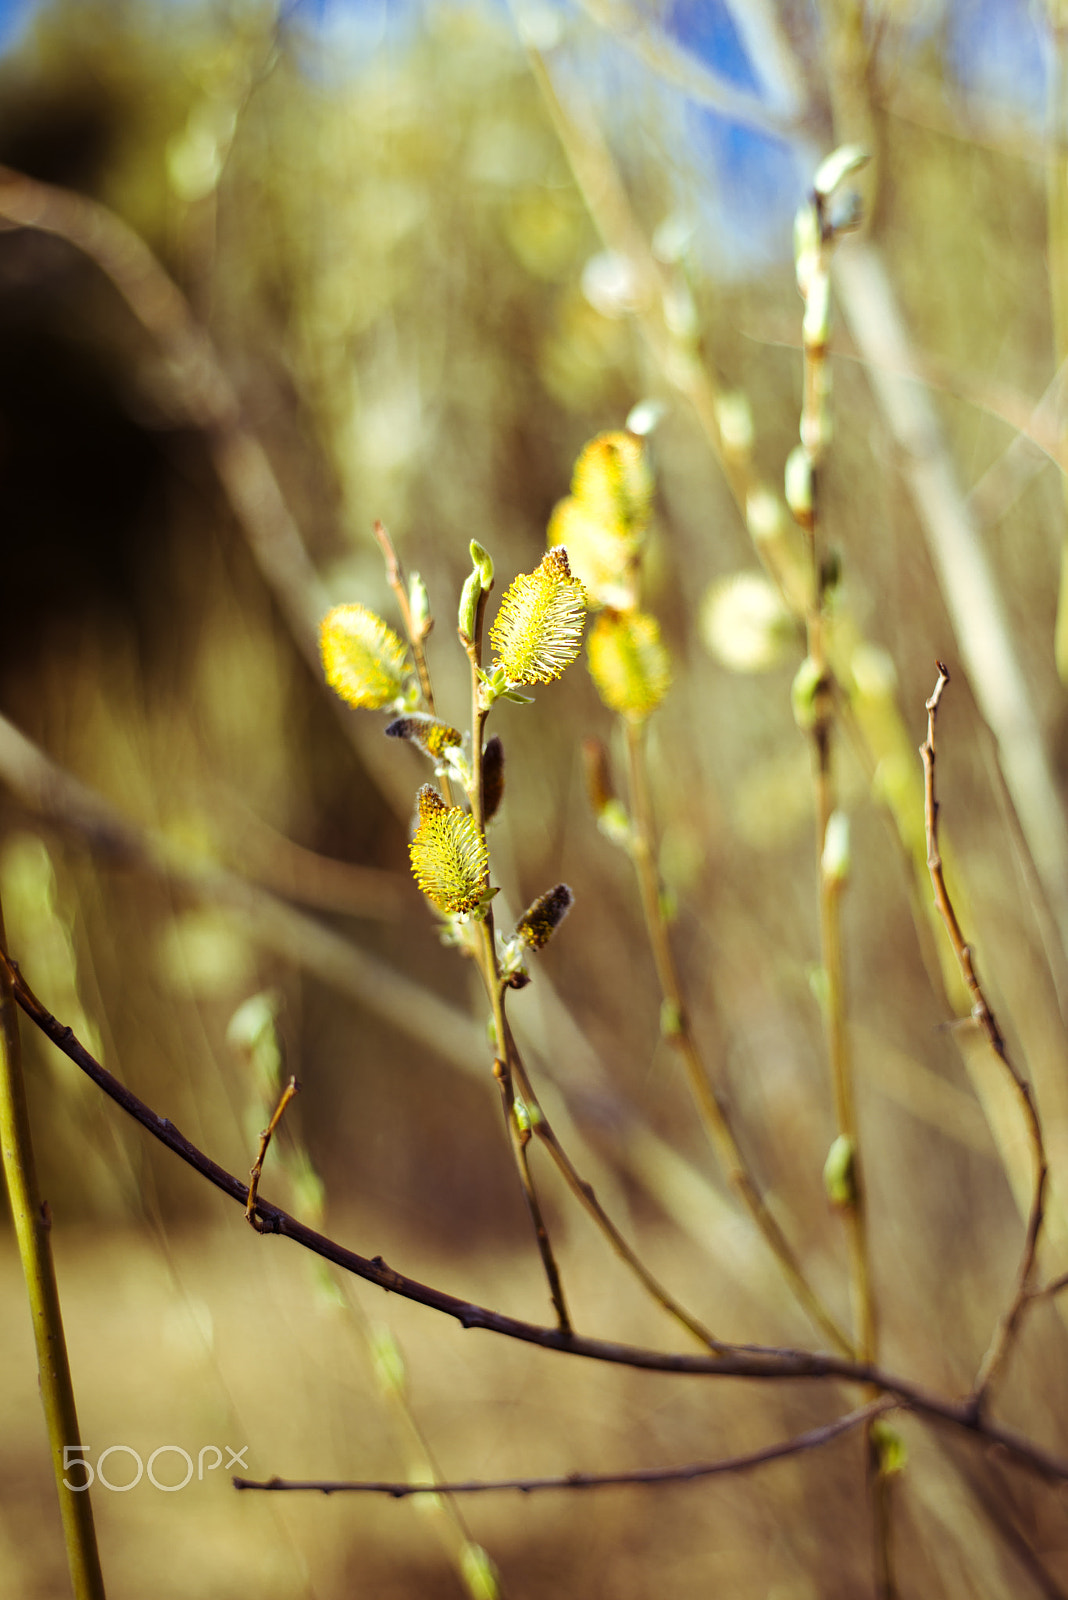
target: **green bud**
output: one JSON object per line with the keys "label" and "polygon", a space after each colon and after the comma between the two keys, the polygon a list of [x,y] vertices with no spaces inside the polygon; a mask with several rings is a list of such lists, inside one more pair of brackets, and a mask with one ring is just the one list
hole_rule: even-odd
{"label": "green bud", "polygon": [[792,451],[786,462],[784,477],[785,498],[792,514],[799,525],[805,528],[812,528],[814,513],[814,487],[812,463],[807,451],[802,445]]}
{"label": "green bud", "polygon": [[796,278],[801,294],[806,294],[809,283],[813,275],[820,267],[823,244],[819,214],[815,205],[807,201],[796,213],[794,228],[794,247]]}
{"label": "green bud", "polygon": [[872,1425],[870,1431],[870,1440],[880,1475],[886,1477],[901,1473],[907,1464],[908,1454],[907,1447],[900,1432],[882,1418],[877,1418]]}
{"label": "green bud", "polygon": [[857,1197],[855,1164],[856,1154],[853,1141],[845,1135],[839,1135],[831,1145],[824,1167],[823,1176],[826,1193],[832,1205],[850,1209],[855,1205]]}
{"label": "green bud", "polygon": [[824,673],[816,661],[809,655],[802,663],[796,674],[791,687],[791,702],[796,723],[803,732],[809,732],[816,725],[820,712],[819,701],[825,685]]}
{"label": "green bud", "polygon": [[802,328],[803,340],[806,350],[819,352],[825,348],[830,332],[831,303],[830,280],[828,273],[821,270],[813,273],[808,282]]}
{"label": "green bud", "polygon": [[478,541],[472,540],[469,546],[470,554],[473,565],[479,576],[481,587],[487,593],[492,589],[494,582],[494,564],[490,555]]}
{"label": "green bud", "polygon": [[473,640],[476,632],[478,609],[483,593],[480,571],[476,568],[466,578],[461,595],[458,611],[458,631],[463,639]]}
{"label": "green bud", "polygon": [[825,880],[836,885],[843,885],[849,877],[851,865],[849,819],[841,810],[835,810],[828,819],[821,857],[821,871]]}
{"label": "green bud", "polygon": [[599,813],[597,819],[598,830],[617,845],[628,850],[632,843],[633,835],[629,816],[621,801],[616,798],[609,799]]}
{"label": "green bud", "polygon": [[660,1007],[660,1031],[663,1038],[670,1040],[680,1038],[684,1031],[684,1022],[681,1006],[675,1001],[665,998]]}

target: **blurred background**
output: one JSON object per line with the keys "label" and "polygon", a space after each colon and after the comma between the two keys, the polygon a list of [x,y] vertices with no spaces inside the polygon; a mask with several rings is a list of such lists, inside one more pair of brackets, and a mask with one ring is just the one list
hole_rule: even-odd
{"label": "blurred background", "polygon": [[[1055,1171],[1042,1261],[1049,1276],[1066,1269],[1064,415],[1056,375],[1068,347],[1068,213],[1060,10],[1015,0],[582,0],[581,4],[55,0],[3,8],[0,58],[0,878],[10,949],[47,1005],[115,1074],[232,1172],[247,1173],[281,1073],[303,1085],[268,1158],[262,1192],[362,1252],[445,1289],[539,1323],[552,1316],[500,1121],[483,1005],[471,966],[442,945],[406,867],[416,787],[430,775],[416,752],[383,739],[384,718],[333,703],[316,664],[315,626],[327,605],[359,599],[399,627],[373,520],[428,586],[438,626],[429,642],[440,709],[462,727],[467,663],[454,642],[469,539],[494,554],[500,588],[536,563],[582,444],[658,401],[656,524],[644,560],[645,603],[673,657],[673,690],[647,730],[671,928],[694,1025],[755,1174],[837,1316],[848,1318],[848,1258],[820,1178],[835,1127],[814,973],[820,956],[810,753],[789,706],[804,639],[758,580],[801,405],[800,300],[790,230],[817,161],[846,139],[874,154],[863,178],[866,224],[839,249],[841,315],[832,340],[836,437],[823,476],[824,536],[841,569],[832,630],[849,721],[837,761],[853,878],[844,901],[852,1040],[884,1364],[950,1394],[965,1393],[1009,1296],[1028,1198],[1027,1141],[1010,1098],[968,1029],[950,1025],[961,1000],[926,905],[920,744],[936,656],[953,674],[940,721],[939,780],[952,890],[1004,1031],[1035,1082]],[[755,1448],[839,1414],[853,1402],[833,1386],[703,1383],[581,1364],[474,1332],[355,1283],[341,1284],[278,1240],[255,1236],[237,1210],[155,1145],[27,1026],[32,1119],[54,1241],[84,1441],[95,1462],[106,1447],[242,1448],[250,1476],[487,1478],[677,1465]],[[109,1595],[688,1597],[696,1592],[806,1600],[871,1593],[862,1442],[856,1436],[757,1474],[661,1489],[432,1502],[234,1494],[223,1469],[168,1495],[145,1480],[93,1495]],[[582,777],[582,739],[605,739],[623,788],[623,746],[583,669],[493,714],[508,755],[508,796],[491,838],[499,904],[512,912],[566,880],[574,909],[510,1013],[563,1143],[649,1264],[721,1338],[820,1347],[715,1165],[678,1062],[659,1037],[659,994],[629,860],[597,830]],[[976,1597],[1068,1593],[1063,1496],[907,1418],[908,1467],[894,1485],[901,1594]],[[28,1320],[9,1231],[0,1236],[0,1587],[31,1600],[68,1592]],[[576,1322],[583,1333],[683,1349],[683,1334],[641,1296],[544,1162],[537,1167]],[[1065,1449],[1065,1332],[1054,1304],[1036,1309],[998,1396],[997,1415],[1051,1448]],[[109,1457],[110,1480],[127,1484],[133,1456]]]}

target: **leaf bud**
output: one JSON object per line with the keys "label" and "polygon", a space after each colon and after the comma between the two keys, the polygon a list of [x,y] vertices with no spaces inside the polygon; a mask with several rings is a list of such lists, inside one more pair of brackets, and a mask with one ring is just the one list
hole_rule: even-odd
{"label": "leaf bud", "polygon": [[856,1155],[854,1143],[848,1136],[841,1134],[832,1142],[824,1167],[823,1174],[826,1193],[832,1205],[844,1208],[853,1208],[857,1198],[856,1177]]}
{"label": "leaf bud", "polygon": [[828,819],[824,836],[821,858],[821,872],[825,881],[838,886],[844,885],[850,874],[851,862],[849,818],[840,810],[835,810]]}
{"label": "leaf bud", "polygon": [[797,446],[787,458],[784,476],[785,497],[790,510],[798,524],[804,528],[811,529],[814,521],[814,472],[810,457],[804,446]]}

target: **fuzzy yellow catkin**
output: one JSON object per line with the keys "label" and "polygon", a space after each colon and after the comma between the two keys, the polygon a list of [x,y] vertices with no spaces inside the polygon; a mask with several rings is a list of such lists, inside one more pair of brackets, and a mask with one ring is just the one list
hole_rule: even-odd
{"label": "fuzzy yellow catkin", "polygon": [[334,606],[320,624],[320,651],[327,682],[341,698],[354,707],[377,709],[391,704],[403,695],[406,674],[407,648],[383,620],[361,603]]}
{"label": "fuzzy yellow catkin", "polygon": [[565,548],[556,546],[545,555],[535,573],[518,576],[505,593],[490,636],[505,675],[512,684],[546,683],[560,676],[578,655],[585,616],[585,596],[581,583],[572,576]]}
{"label": "fuzzy yellow catkin", "polygon": [[482,903],[489,885],[489,863],[486,842],[474,819],[460,807],[450,807],[432,785],[424,784],[419,792],[419,822],[409,848],[412,871],[422,892],[443,912],[456,915],[471,913]]}
{"label": "fuzzy yellow catkin", "polygon": [[671,684],[671,660],[660,638],[659,626],[655,618],[642,612],[619,613],[605,610],[598,618],[591,631],[588,642],[588,663],[591,676],[602,700],[609,708],[633,721],[642,721],[661,703]]}
{"label": "fuzzy yellow catkin", "polygon": [[598,435],[584,447],[575,465],[572,483],[572,494],[586,512],[607,529],[612,529],[625,536],[643,533],[649,519],[653,489],[653,478],[644,441],[638,435],[625,431],[615,431]]}

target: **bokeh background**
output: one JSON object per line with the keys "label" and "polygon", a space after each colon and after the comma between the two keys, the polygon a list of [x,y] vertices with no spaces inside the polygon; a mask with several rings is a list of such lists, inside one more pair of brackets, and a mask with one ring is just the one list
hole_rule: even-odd
{"label": "bokeh background", "polygon": [[[423,759],[382,738],[382,718],[332,704],[315,664],[314,622],[329,602],[360,599],[397,624],[371,523],[381,517],[434,603],[431,664],[442,711],[463,722],[467,675],[452,623],[473,536],[492,550],[502,580],[535,566],[581,445],[654,399],[657,512],[644,577],[676,674],[648,739],[674,938],[698,1034],[754,1169],[823,1294],[848,1315],[846,1246],[820,1177],[835,1127],[813,973],[820,956],[809,752],[789,707],[803,641],[788,629],[765,659],[726,581],[760,569],[744,507],[778,485],[797,436],[801,365],[790,228],[816,160],[846,138],[871,148],[867,210],[833,343],[836,437],[825,473],[825,537],[842,565],[836,624],[854,733],[838,756],[854,869],[844,906],[850,1011],[885,1363],[947,1393],[965,1393],[1012,1284],[1028,1187],[1024,1131],[968,1028],[924,901],[919,745],[937,656],[950,663],[939,767],[951,883],[1002,1025],[1036,1085],[1055,1164],[1066,1153],[1064,699],[1056,648],[1063,517],[1059,283],[1067,282],[1059,18],[1013,0],[537,4],[52,2],[3,10],[0,161],[51,189],[8,183],[0,243],[1,879],[9,942],[32,985],[126,1083],[232,1171],[248,1170],[280,1070],[303,1085],[269,1159],[262,1191],[365,1253],[453,1292],[541,1322],[550,1312],[505,1141],[474,973],[446,948],[407,871],[406,837]],[[28,1089],[88,1450],[241,1447],[253,1477],[491,1477],[664,1466],[749,1450],[838,1414],[852,1398],[832,1385],[752,1388],[603,1369],[476,1334],[355,1283],[341,1285],[286,1243],[262,1238],[26,1028]],[[484,1547],[511,1597],[851,1596],[871,1592],[862,1444],[855,1438],[754,1475],[671,1488],[420,1503],[234,1494],[220,1469],[171,1496],[143,1482],[93,1496],[111,1596],[451,1596],[486,1592],[463,1548]],[[508,754],[508,800],[492,837],[495,878],[512,913],[563,879],[577,904],[511,1013],[565,1144],[651,1265],[723,1338],[818,1345],[716,1168],[675,1057],[659,1040],[659,997],[629,862],[597,829],[583,788],[582,738],[619,740],[580,663],[528,706],[493,715]],[[1068,1587],[1068,1528],[1057,1492],[906,1418],[907,1468],[894,1489],[901,1593],[926,1596],[1062,1594]],[[8,1231],[0,1239],[0,1588],[31,1600],[65,1594],[67,1582],[18,1263]],[[579,1328],[610,1337],[680,1347],[546,1169],[546,1203]],[[1000,1417],[1065,1450],[1065,1334],[1056,1306],[1033,1312],[997,1402]],[[1055,1175],[1043,1268],[1065,1270],[1063,1161]],[[878,383],[913,372],[911,434]],[[950,486],[936,503],[923,473],[933,461]]]}

